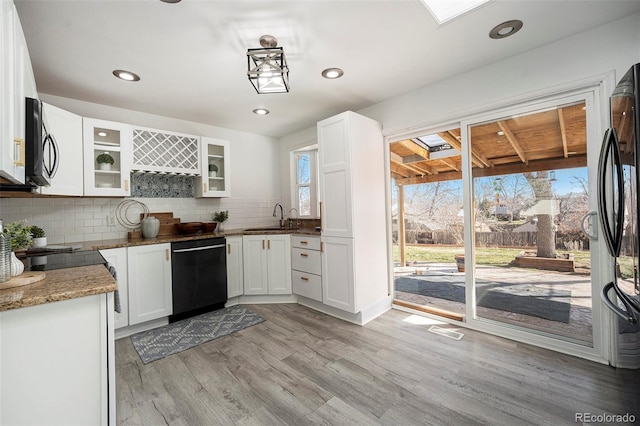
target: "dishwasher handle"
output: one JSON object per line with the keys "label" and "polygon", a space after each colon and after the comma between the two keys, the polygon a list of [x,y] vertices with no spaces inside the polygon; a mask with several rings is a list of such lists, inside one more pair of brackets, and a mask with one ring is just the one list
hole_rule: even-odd
{"label": "dishwasher handle", "polygon": [[178,253],[189,252],[205,250],[221,248],[223,248],[227,245],[223,244],[219,244],[219,245],[208,246],[202,247],[189,248],[181,249],[175,249],[171,251],[174,253]]}

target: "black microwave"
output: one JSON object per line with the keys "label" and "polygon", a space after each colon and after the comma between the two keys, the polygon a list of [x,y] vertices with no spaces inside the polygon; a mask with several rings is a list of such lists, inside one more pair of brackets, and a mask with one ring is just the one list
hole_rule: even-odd
{"label": "black microwave", "polygon": [[59,152],[54,136],[48,132],[45,111],[43,104],[40,100],[27,97],[26,99],[25,120],[25,183],[38,186],[50,186],[50,180],[55,175],[59,161],[58,156]]}

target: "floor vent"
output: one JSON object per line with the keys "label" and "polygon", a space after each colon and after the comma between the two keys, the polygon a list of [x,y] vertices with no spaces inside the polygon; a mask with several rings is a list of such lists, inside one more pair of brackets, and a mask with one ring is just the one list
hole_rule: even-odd
{"label": "floor vent", "polygon": [[464,335],[464,334],[459,332],[434,325],[430,327],[428,331],[446,337],[456,340],[461,340]]}

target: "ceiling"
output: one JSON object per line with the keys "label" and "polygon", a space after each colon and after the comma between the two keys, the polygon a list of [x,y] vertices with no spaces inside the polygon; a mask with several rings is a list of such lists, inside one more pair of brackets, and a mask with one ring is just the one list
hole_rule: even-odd
{"label": "ceiling", "polygon": [[[530,114],[503,118],[499,120],[475,125],[470,128],[471,157],[473,177],[497,176],[509,174],[581,167],[587,166],[586,119],[585,102],[580,102]],[[438,133],[436,138],[429,138],[444,144],[444,149],[430,149],[418,140],[406,140],[390,143],[391,175],[397,185],[408,185],[462,179],[460,128]],[[438,146],[436,142],[430,146]]]}
{"label": "ceiling", "polygon": [[[525,0],[517,1],[493,1],[466,15],[440,26],[418,0],[288,1],[226,1],[186,0],[173,4],[152,0],[14,0],[25,32],[39,92],[279,138],[314,125],[317,121],[346,110],[356,111],[384,100],[515,55],[640,11],[640,1]],[[259,37],[265,34],[275,35],[284,50],[289,64],[291,92],[283,94],[257,94],[247,79],[246,49],[259,47]],[[487,36],[494,26],[511,19],[524,21],[523,29],[508,39],[494,40]],[[140,82],[127,82],[116,79],[111,73],[116,69],[124,69],[140,74]],[[345,75],[339,80],[325,80],[320,72],[327,67],[341,67]],[[257,117],[251,110],[266,107],[272,113]]]}

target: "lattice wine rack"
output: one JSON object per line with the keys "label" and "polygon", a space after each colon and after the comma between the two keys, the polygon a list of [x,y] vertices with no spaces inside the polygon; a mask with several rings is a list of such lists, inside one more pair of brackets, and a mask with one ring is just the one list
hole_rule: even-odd
{"label": "lattice wine rack", "polygon": [[133,129],[133,169],[143,171],[177,173],[191,175],[200,175],[200,170],[198,160],[198,138],[193,136],[181,135],[158,132],[150,130]]}

